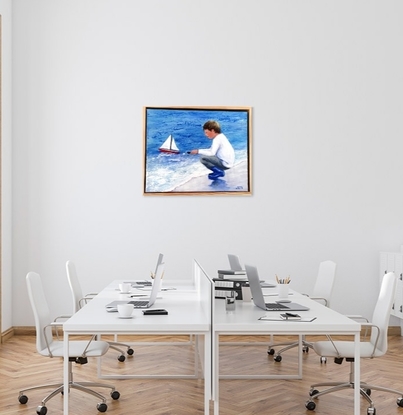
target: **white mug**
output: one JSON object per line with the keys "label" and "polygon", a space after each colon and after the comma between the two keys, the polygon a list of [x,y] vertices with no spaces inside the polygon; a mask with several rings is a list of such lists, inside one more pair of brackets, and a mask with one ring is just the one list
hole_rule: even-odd
{"label": "white mug", "polygon": [[120,283],[119,286],[120,291],[123,293],[128,293],[131,289],[131,284],[129,283]]}
{"label": "white mug", "polygon": [[129,317],[132,315],[134,308],[133,304],[118,304],[117,308],[120,317]]}

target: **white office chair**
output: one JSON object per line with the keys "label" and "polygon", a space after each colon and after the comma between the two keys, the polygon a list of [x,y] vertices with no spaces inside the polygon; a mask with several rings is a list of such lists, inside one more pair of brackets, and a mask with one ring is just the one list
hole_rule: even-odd
{"label": "white office chair", "polygon": [[[66,268],[67,276],[73,299],[73,313],[77,312],[81,308],[92,298],[97,294],[95,293],[88,294],[84,296],[82,292],[81,286],[77,274],[75,264],[70,260],[66,262]],[[130,356],[134,355],[134,351],[130,345],[123,343],[115,341],[108,341],[110,348],[116,350],[120,353],[117,359],[121,362],[124,362],[126,357],[122,348],[123,347],[127,348],[126,353]]]}
{"label": "white office chair", "polygon": [[[333,288],[335,275],[337,266],[335,262],[331,261],[322,261],[320,264],[318,273],[312,295],[309,295],[310,298],[322,303],[329,308],[331,294]],[[287,342],[285,343],[269,344],[268,349],[268,355],[274,355],[275,362],[281,362],[283,353],[291,348],[298,347],[299,343],[297,342]],[[305,335],[302,340],[302,352],[308,352],[311,347],[311,343],[306,340]],[[276,346],[285,346],[276,353],[274,347]],[[324,356],[321,360],[326,361]]]}
{"label": "white office chair", "polygon": [[[52,322],[47,302],[39,274],[33,272],[29,272],[26,278],[29,297],[32,308],[35,321],[36,333],[36,347],[39,354],[46,357],[52,358],[54,357],[63,358],[64,354],[64,341],[54,340],[52,330],[58,323]],[[87,382],[82,382],[78,383],[73,381],[72,362],[86,363],[88,357],[99,357],[104,355],[108,350],[109,346],[107,342],[101,341],[97,341],[92,338],[90,341],[82,340],[75,340],[69,341],[69,391],[74,388],[92,395],[102,400],[97,405],[98,411],[103,412],[107,411],[107,406],[105,397],[91,388],[96,387],[107,388],[111,390],[110,394],[113,400],[119,399],[120,393],[116,391],[114,386],[101,383]],[[28,398],[25,393],[31,390],[46,388],[55,388],[51,393],[46,396],[38,407],[36,411],[38,415],[46,415],[47,411],[46,403],[52,398],[60,393],[64,393],[63,382],[57,384],[53,384],[36,386],[24,389],[19,392],[19,403],[24,404],[28,403]]]}
{"label": "white office chair", "polygon": [[[367,358],[371,359],[383,356],[387,352],[388,341],[387,337],[389,320],[390,313],[393,302],[396,285],[396,278],[393,272],[384,275],[378,299],[374,310],[372,319],[370,323],[361,323],[361,326],[371,332],[370,336],[361,340],[360,345],[360,354],[361,358]],[[350,363],[350,374],[349,381],[345,382],[330,382],[311,385],[310,394],[311,398],[306,403],[307,410],[314,410],[316,406],[314,400],[326,394],[346,388],[354,388],[354,351],[355,345],[353,341],[337,341],[328,336],[329,340],[325,341],[320,341],[312,343],[312,347],[317,354],[321,356],[333,357],[336,363],[341,364],[344,358]],[[403,392],[392,389],[361,382],[360,387],[360,394],[369,402],[370,406],[367,410],[367,415],[376,414],[376,410],[373,402],[370,396],[372,390],[376,390],[393,393],[401,396],[397,400],[397,405],[403,408]],[[331,387],[320,392],[317,388],[322,386]]]}

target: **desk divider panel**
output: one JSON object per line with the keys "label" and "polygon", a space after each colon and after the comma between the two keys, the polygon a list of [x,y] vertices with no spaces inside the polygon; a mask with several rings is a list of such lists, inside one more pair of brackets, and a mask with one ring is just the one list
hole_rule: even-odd
{"label": "desk divider panel", "polygon": [[[209,365],[210,370],[208,371],[204,370],[205,374],[209,372],[210,374],[210,391],[211,397],[213,392],[212,386],[213,361],[212,356],[214,356],[214,343],[212,335],[213,331],[215,300],[214,302],[215,294],[215,285],[213,280],[196,260],[194,260],[194,268],[193,273],[195,285],[199,294],[199,299],[210,323],[210,350],[205,352],[205,366]],[[207,381],[206,376],[204,381]]]}

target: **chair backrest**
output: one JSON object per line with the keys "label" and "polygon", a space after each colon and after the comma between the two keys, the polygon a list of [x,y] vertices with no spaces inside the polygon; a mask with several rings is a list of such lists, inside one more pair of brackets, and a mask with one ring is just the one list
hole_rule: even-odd
{"label": "chair backrest", "polygon": [[67,276],[72,295],[73,301],[73,313],[76,313],[82,306],[81,302],[83,298],[82,290],[77,274],[75,265],[72,261],[68,260],[66,263],[66,268]]}
{"label": "chair backrest", "polygon": [[[48,305],[43,288],[42,282],[39,274],[33,272],[29,272],[26,277],[28,293],[34,317],[36,330],[36,347],[38,352],[43,355],[48,355],[48,350],[45,338],[45,333],[50,345],[52,341],[52,331],[51,327],[48,327],[52,322]],[[46,326],[45,332],[43,331]]]}
{"label": "chair backrest", "polygon": [[[392,271],[383,276],[382,282],[378,298],[374,310],[371,323],[379,327],[380,331],[377,348],[381,353],[386,353],[388,345],[387,338],[390,314],[395,294],[397,280],[395,275]],[[371,344],[375,343],[378,331],[376,329],[372,329],[371,336]]]}
{"label": "chair backrest", "polygon": [[335,276],[337,267],[335,262],[328,260],[320,263],[319,269],[317,277],[311,297],[322,298],[326,300],[326,304],[329,308],[330,299],[334,283]]}

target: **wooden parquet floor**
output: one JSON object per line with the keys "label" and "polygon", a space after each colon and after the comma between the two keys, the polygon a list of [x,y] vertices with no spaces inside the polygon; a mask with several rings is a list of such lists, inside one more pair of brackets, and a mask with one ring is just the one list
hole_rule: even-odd
{"label": "wooden parquet floor", "polygon": [[[305,405],[311,383],[348,379],[349,364],[336,365],[331,360],[326,364],[320,364],[319,357],[312,351],[303,355],[304,367],[303,380],[220,380],[220,415],[250,415],[259,414],[278,415],[353,415],[353,393],[351,389],[324,396],[318,400],[315,412],[306,410]],[[92,360],[86,365],[74,365],[75,380],[97,381],[114,384],[122,397],[115,402],[108,396],[108,413],[112,415],[192,415],[203,414],[203,399],[204,385],[202,379],[116,379],[98,380],[96,361]],[[25,406],[18,403],[18,393],[21,388],[46,383],[55,383],[62,379],[62,359],[50,359],[42,357],[35,350],[35,336],[15,336],[0,346],[0,415],[35,415],[37,407],[48,390],[33,391],[28,394],[29,400]],[[124,362],[118,362],[116,352],[111,350],[103,360],[103,373],[117,373],[121,375],[132,373],[148,373],[161,374],[174,372],[191,373],[194,367],[193,352],[190,346],[171,346],[164,344],[151,345],[135,344],[134,338],[124,337],[133,343],[135,354]],[[223,344],[220,348],[221,369],[224,374],[271,373],[288,373],[296,370],[297,354],[296,348],[284,354],[282,362],[274,362],[272,356],[268,356],[266,344],[248,346]],[[403,336],[390,336],[388,354],[378,359],[362,361],[362,379],[377,384],[403,390]],[[71,415],[99,414],[96,408],[98,398],[72,390],[70,400]],[[372,396],[375,402],[377,415],[403,415],[403,409],[396,405],[396,396],[388,393],[373,391]],[[63,411],[63,395],[58,395],[47,403],[48,415],[61,415]],[[366,415],[367,403],[361,399],[361,414]],[[141,341],[153,341],[148,337],[142,337]],[[264,343],[268,338],[258,338]],[[239,338],[230,338],[234,341]]]}

